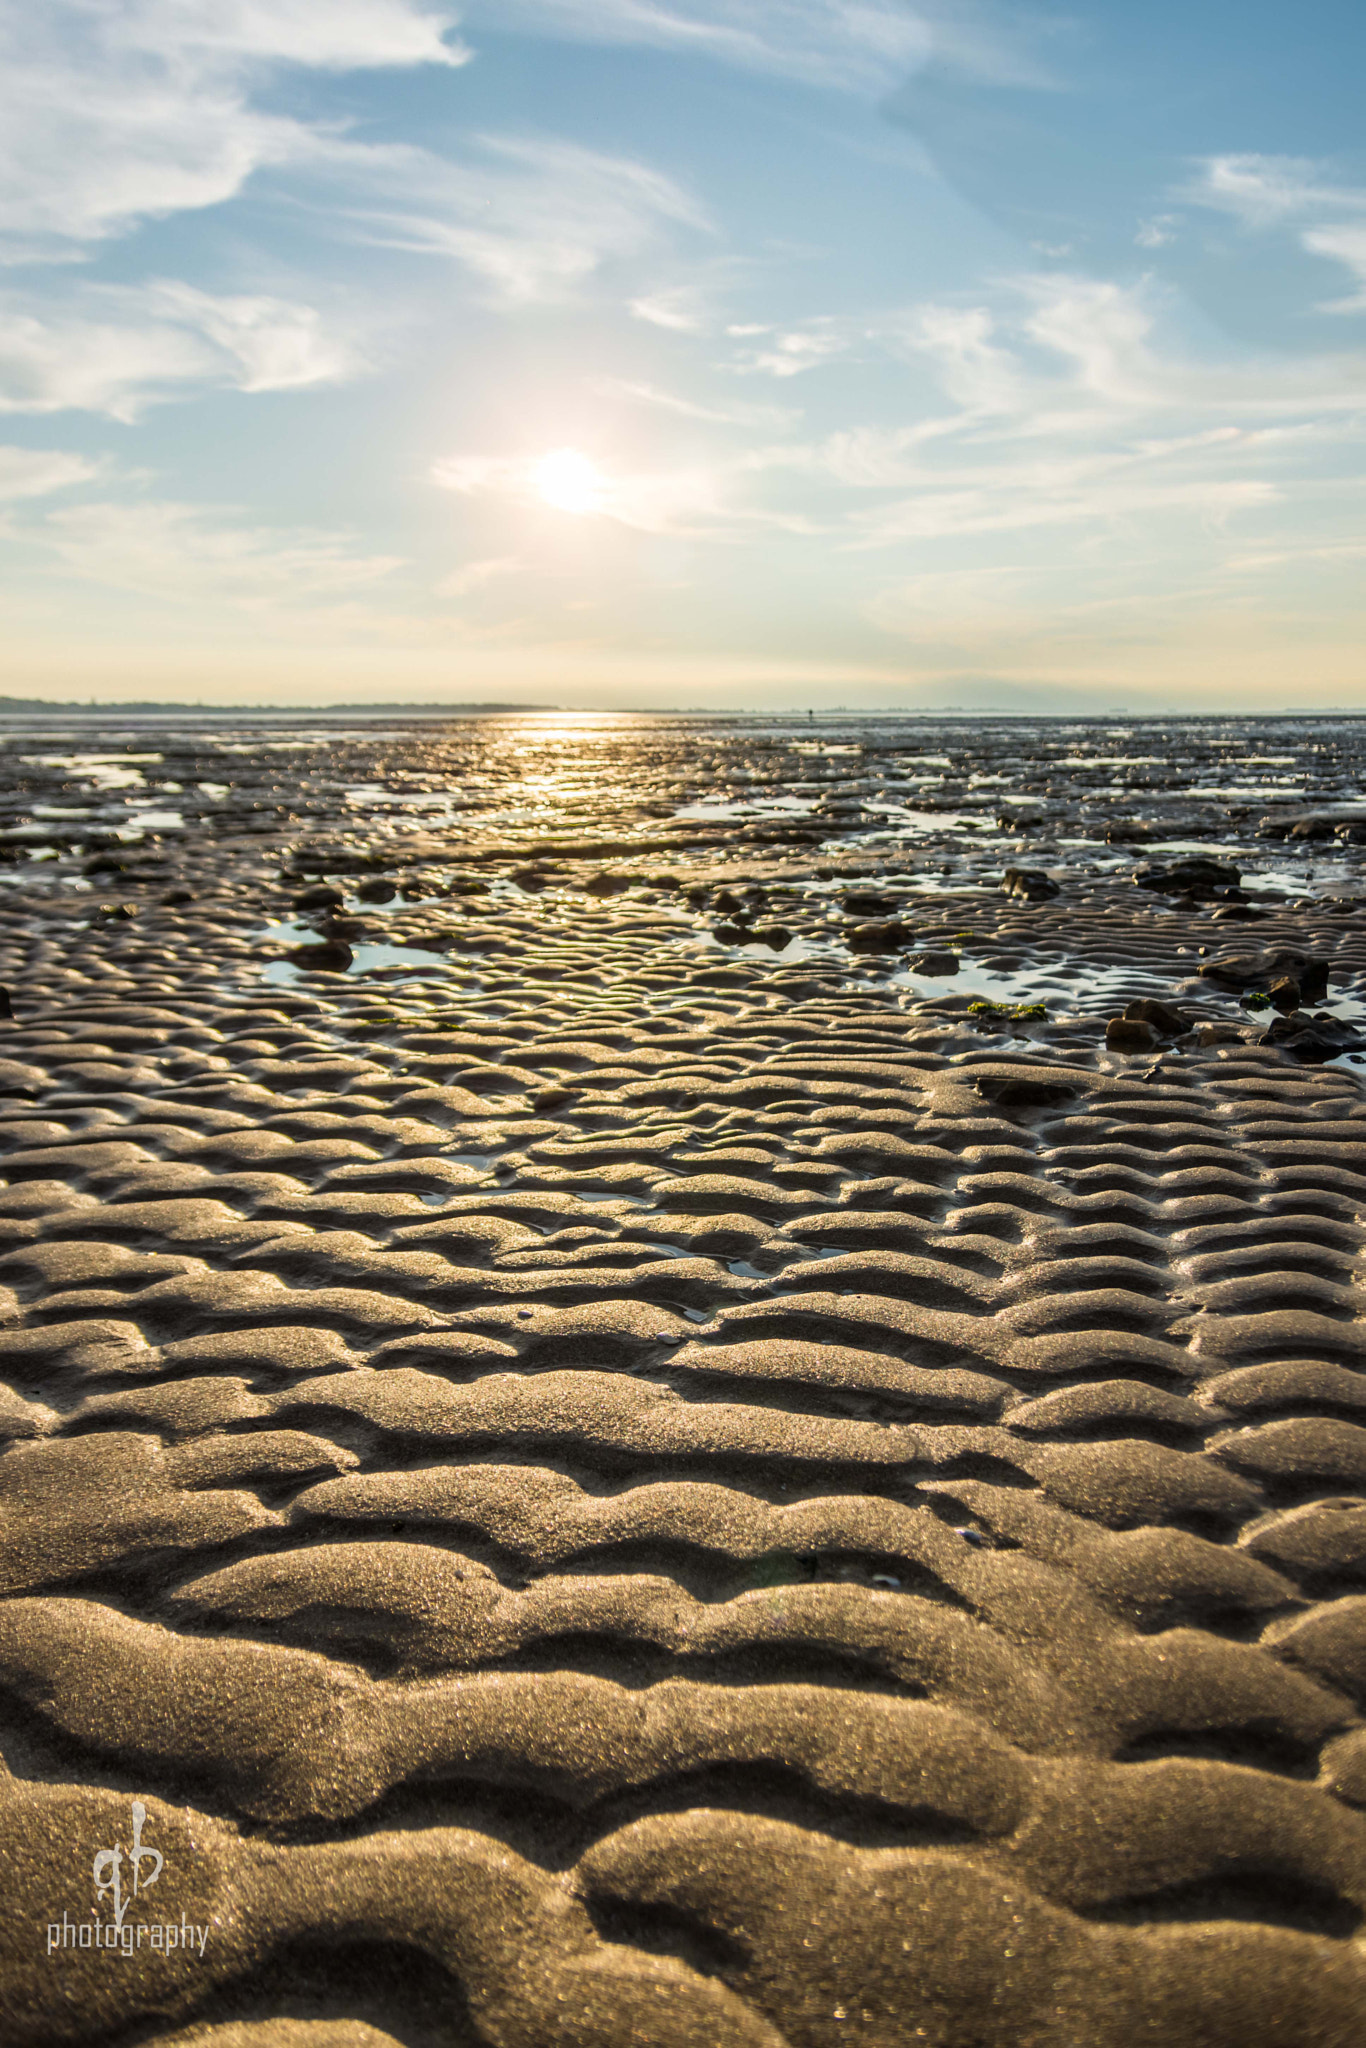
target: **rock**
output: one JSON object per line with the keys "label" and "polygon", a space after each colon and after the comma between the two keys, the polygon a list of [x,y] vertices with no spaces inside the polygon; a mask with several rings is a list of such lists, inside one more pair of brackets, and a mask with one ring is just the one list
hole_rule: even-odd
{"label": "rock", "polygon": [[6,987],[0,985],[0,1019],[11,1020],[14,1014],[9,991]]}
{"label": "rock", "polygon": [[1151,839],[1153,835],[1151,827],[1138,820],[1130,819],[1114,819],[1109,822],[1105,834],[1106,843],[1113,845],[1119,844],[1138,843]]}
{"label": "rock", "polygon": [[979,1077],[974,1084],[977,1094],[997,1108],[1053,1107],[1074,1099],[1078,1093],[1077,1087],[1070,1083],[1049,1078],[1038,1078],[1025,1074],[987,1074]]}
{"label": "rock", "polygon": [[356,897],[368,903],[383,904],[392,901],[398,893],[394,883],[386,877],[376,877],[359,884],[355,891]]}
{"label": "rock", "polygon": [[99,905],[95,912],[95,917],[104,922],[129,921],[138,915],[138,907],[134,904],[124,902],[115,904],[105,903]]}
{"label": "rock", "polygon": [[354,957],[350,946],[341,940],[333,939],[299,946],[289,950],[286,956],[296,967],[308,972],[341,973],[350,968]]}
{"label": "rock", "polygon": [[907,964],[911,971],[931,977],[945,977],[958,973],[961,964],[959,955],[949,951],[928,951],[910,958]]}
{"label": "rock", "polygon": [[712,935],[720,943],[726,945],[742,945],[752,943],[757,936],[752,928],[732,922],[722,922],[712,928]]}
{"label": "rock", "polygon": [[316,883],[293,898],[293,906],[296,910],[309,911],[342,906],[344,900],[343,893],[330,885]]}
{"label": "rock", "polygon": [[1188,1035],[1187,1042],[1201,1049],[1239,1043],[1243,1042],[1243,1031],[1233,1023],[1211,1022],[1198,1025],[1192,1033]]}
{"label": "rock", "polygon": [[1222,906],[1212,913],[1212,921],[1264,921],[1270,913],[1246,904],[1236,903]]}
{"label": "rock", "polygon": [[1160,1042],[1159,1034],[1152,1025],[1142,1020],[1125,1015],[1113,1017],[1107,1021],[1105,1041],[1107,1050],[1126,1055],[1150,1053],[1158,1049]]}
{"label": "rock", "polygon": [[1200,855],[1166,866],[1152,864],[1138,869],[1133,876],[1135,885],[1146,890],[1172,895],[1189,894],[1199,900],[1207,900],[1220,890],[1238,887],[1242,872],[1237,868]]}
{"label": "rock", "polygon": [[1299,1009],[1302,995],[1300,983],[1292,977],[1286,976],[1274,981],[1268,992],[1271,1004],[1285,1016]]}
{"label": "rock", "polygon": [[1292,1015],[1277,1017],[1258,1043],[1283,1049],[1304,1064],[1320,1064],[1348,1052],[1366,1050],[1366,1041],[1353,1025],[1324,1013],[1297,1012]]}
{"label": "rock", "polygon": [[842,936],[851,951],[874,954],[891,954],[902,950],[910,943],[911,933],[900,921],[894,919],[886,922],[865,922],[845,927]]}
{"label": "rock", "polygon": [[1268,948],[1255,953],[1223,956],[1204,962],[1198,971],[1201,977],[1236,993],[1253,987],[1269,992],[1273,985],[1288,978],[1297,982],[1300,1001],[1322,1001],[1328,990],[1329,964],[1327,960],[1290,948]]}
{"label": "rock", "polygon": [[1330,817],[1307,817],[1297,820],[1285,835],[1288,840],[1311,841],[1327,840],[1334,837],[1337,829],[1337,821]]}
{"label": "rock", "polygon": [[873,891],[855,890],[846,894],[843,900],[845,913],[857,919],[885,919],[894,915],[898,907],[896,900]]}
{"label": "rock", "polygon": [[787,928],[779,926],[754,927],[751,936],[754,941],[763,943],[776,951],[781,951],[789,944],[793,936],[792,932]]}
{"label": "rock", "polygon": [[1001,888],[1007,895],[1031,901],[1044,900],[1061,894],[1059,884],[1041,870],[1010,867],[1006,869],[1002,877]]}
{"label": "rock", "polygon": [[184,887],[176,887],[167,891],[160,899],[161,904],[166,907],[181,907],[194,901],[194,891]]}
{"label": "rock", "polygon": [[624,892],[630,885],[629,878],[601,872],[587,879],[582,885],[587,894],[601,898]]}
{"label": "rock", "polygon": [[1146,998],[1132,1001],[1124,1009],[1122,1021],[1142,1021],[1159,1035],[1171,1039],[1181,1036],[1189,1029],[1190,1019],[1183,1013],[1157,999]]}
{"label": "rock", "polygon": [[712,900],[712,910],[721,915],[745,918],[745,906],[739,897],[727,888],[721,888]]}
{"label": "rock", "polygon": [[1366,818],[1357,806],[1344,806],[1316,811],[1289,810],[1265,814],[1258,822],[1257,833],[1262,838],[1316,842],[1340,837],[1356,844],[1366,840]]}

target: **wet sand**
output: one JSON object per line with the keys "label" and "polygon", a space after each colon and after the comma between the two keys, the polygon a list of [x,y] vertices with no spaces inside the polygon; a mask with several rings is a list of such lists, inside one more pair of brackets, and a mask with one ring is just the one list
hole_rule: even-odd
{"label": "wet sand", "polygon": [[5,2041],[171,2048],[828,2048],[1359,2047],[1366,2004],[1366,1401],[1358,1281],[1366,1171],[1366,724],[1332,720],[1169,723],[220,720],[5,720],[0,766],[0,975],[13,1003],[0,1060],[0,1693]]}

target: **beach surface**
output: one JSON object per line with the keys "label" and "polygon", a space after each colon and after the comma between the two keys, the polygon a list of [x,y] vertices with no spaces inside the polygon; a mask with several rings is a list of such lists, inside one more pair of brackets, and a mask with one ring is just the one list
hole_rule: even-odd
{"label": "beach surface", "polygon": [[0,731],[0,1091],[1,2031],[14,2048],[837,2048],[1359,2048],[1366,2005],[1366,1358],[1359,1283],[1366,1188],[1366,721],[1141,721],[234,718],[8,718]]}

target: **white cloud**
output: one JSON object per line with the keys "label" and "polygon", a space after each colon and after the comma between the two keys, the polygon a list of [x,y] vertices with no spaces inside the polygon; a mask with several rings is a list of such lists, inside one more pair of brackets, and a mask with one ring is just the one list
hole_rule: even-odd
{"label": "white cloud", "polygon": [[340,381],[364,367],[360,354],[346,339],[326,333],[317,309],[263,296],[215,296],[178,282],[164,281],[137,288],[89,287],[50,312],[33,312],[24,301],[0,301],[0,412],[47,413],[76,408],[130,421],[150,403],[222,386],[252,392],[297,388]]}
{"label": "white cloud", "polygon": [[1317,310],[1344,314],[1366,311],[1366,218],[1366,188],[1335,184],[1326,176],[1324,167],[1304,158],[1243,155],[1208,158],[1202,164],[1202,177],[1190,194],[1203,205],[1234,213],[1247,228],[1264,230],[1325,213],[1359,217],[1300,226],[1298,238],[1304,251],[1342,264],[1351,274],[1355,287],[1348,297],[1322,303]]}
{"label": "white cloud", "polygon": [[826,316],[818,316],[781,332],[763,328],[734,328],[727,331],[736,335],[754,333],[766,337],[762,345],[738,352],[727,367],[743,373],[762,374],[785,380],[817,368],[846,353],[853,343],[856,334],[851,324]]}
{"label": "white cloud", "polygon": [[675,287],[654,292],[631,300],[628,310],[638,319],[671,331],[700,332],[706,323],[698,295],[691,287]]}
{"label": "white cloud", "polygon": [[64,451],[43,451],[0,445],[0,500],[16,500],[46,495],[92,479],[100,473],[100,463],[80,455]]}
{"label": "white cloud", "polygon": [[343,598],[361,586],[378,583],[402,565],[398,557],[360,554],[347,534],[229,525],[205,510],[184,504],[95,502],[54,512],[28,535],[70,571],[85,579],[170,603],[193,604],[222,599],[241,609],[292,609],[319,600]]}
{"label": "white cloud", "polygon": [[19,259],[68,253],[72,246],[124,233],[140,220],[218,204],[235,196],[255,172],[269,166],[308,160],[335,136],[269,108],[266,90],[282,65],[329,70],[462,61],[467,53],[442,39],[447,17],[404,0],[88,0],[0,0],[0,238]]}
{"label": "white cloud", "polygon": [[1325,178],[1324,167],[1307,158],[1243,153],[1218,155],[1200,160],[1198,177],[1181,195],[1195,203],[1232,214],[1250,228],[1266,228],[1305,212],[1329,208],[1366,209],[1366,190],[1338,185]]}
{"label": "white cloud", "polygon": [[1134,236],[1136,246],[1153,249],[1169,246],[1176,238],[1175,233],[1178,217],[1171,214],[1161,214],[1141,222]]}
{"label": "white cloud", "polygon": [[482,278],[496,300],[512,306],[567,297],[604,263],[638,254],[671,225],[708,230],[706,214],[675,181],[634,159],[612,156],[556,140],[482,137],[480,157],[456,161],[401,147],[365,151],[363,164],[351,147],[339,155],[334,169],[343,184],[363,170],[364,187],[347,209],[355,232],[375,242],[454,258]]}
{"label": "white cloud", "polygon": [[730,404],[723,406],[703,405],[650,384],[611,377],[590,379],[589,388],[599,395],[626,400],[704,423],[749,426],[770,430],[789,428],[801,418],[800,410],[761,404]]}
{"label": "white cloud", "polygon": [[681,54],[696,53],[740,69],[778,76],[821,88],[863,94],[881,94],[932,62],[992,82],[1038,85],[1047,82],[1017,17],[967,0],[927,0],[917,7],[902,0],[471,0],[466,18],[501,31],[521,29],[578,41],[652,47]]}
{"label": "white cloud", "polygon": [[1342,313],[1366,312],[1366,225],[1343,224],[1306,230],[1301,239],[1306,251],[1342,263],[1354,277],[1357,288],[1346,298],[1327,302],[1320,310]]}
{"label": "white cloud", "polygon": [[1022,375],[1017,360],[995,340],[995,319],[988,307],[952,308],[931,305],[923,308],[916,319],[909,324],[906,337],[909,345],[935,362],[945,391],[961,405],[973,411],[1011,411],[1019,407]]}
{"label": "white cloud", "polygon": [[463,597],[470,595],[505,577],[521,573],[525,567],[520,557],[506,556],[475,561],[446,577],[436,587],[439,594]]}

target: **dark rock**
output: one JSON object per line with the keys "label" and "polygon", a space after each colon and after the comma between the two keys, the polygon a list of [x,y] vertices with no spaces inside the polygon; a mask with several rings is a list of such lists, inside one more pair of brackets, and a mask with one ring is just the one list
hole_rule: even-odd
{"label": "dark rock", "polygon": [[1317,1002],[1326,996],[1328,988],[1329,961],[1289,948],[1268,948],[1256,953],[1223,956],[1205,962],[1198,971],[1200,976],[1232,991],[1255,989],[1269,992],[1274,984],[1288,978],[1297,982],[1301,1001]]}
{"label": "dark rock", "polygon": [[975,1082],[976,1091],[984,1100],[999,1108],[1021,1108],[1057,1106],[1074,1099],[1079,1091],[1070,1083],[1018,1074],[981,1075]]}
{"label": "dark rock", "polygon": [[181,907],[194,901],[194,891],[184,887],[176,887],[167,891],[160,899],[162,905],[168,907]]}
{"label": "dark rock", "polygon": [[1222,906],[1213,912],[1212,921],[1223,922],[1242,921],[1264,921],[1270,913],[1246,904],[1237,903]]}
{"label": "dark rock", "polygon": [[1061,893],[1059,884],[1041,870],[1037,870],[1009,867],[1004,872],[1001,884],[1002,893],[1031,902],[1055,897]]}
{"label": "dark rock", "polygon": [[750,935],[754,941],[763,943],[776,951],[782,951],[790,942],[793,935],[789,929],[781,926],[754,927]]}
{"label": "dark rock", "polygon": [[286,956],[297,968],[310,972],[342,973],[351,967],[354,958],[351,947],[341,940],[322,940],[313,944],[307,944],[291,949]]}
{"label": "dark rock", "polygon": [[102,853],[95,856],[83,864],[82,873],[87,876],[120,874],[126,872],[129,864],[113,853]]}
{"label": "dark rock", "polygon": [[1182,1035],[1190,1027],[1190,1019],[1183,1013],[1157,999],[1146,998],[1130,1001],[1123,1013],[1123,1020],[1144,1022],[1161,1036],[1173,1039]]}
{"label": "dark rock", "polygon": [[1366,1050],[1366,1041],[1355,1026],[1326,1014],[1298,1011],[1292,1015],[1277,1017],[1258,1043],[1283,1049],[1303,1064],[1320,1064],[1348,1052]]}
{"label": "dark rock", "polygon": [[1157,1030],[1145,1020],[1116,1015],[1107,1021],[1105,1040],[1107,1050],[1126,1055],[1150,1053],[1158,1049],[1161,1041]]}
{"label": "dark rock", "polygon": [[911,971],[920,973],[930,977],[945,977],[958,973],[961,964],[959,955],[949,951],[928,951],[911,958],[907,964]]}
{"label": "dark rock", "polygon": [[587,894],[600,898],[622,893],[630,886],[630,878],[601,872],[587,879],[582,885]]}
{"label": "dark rock", "polygon": [[870,890],[855,890],[846,894],[843,900],[843,907],[847,914],[858,919],[885,919],[894,915],[898,907],[897,900]]}
{"label": "dark rock", "polygon": [[342,906],[344,899],[342,892],[327,884],[316,884],[303,891],[293,899],[293,907],[298,910],[308,911]]}
{"label": "dark rock", "polygon": [[354,892],[359,899],[368,903],[383,904],[392,901],[397,893],[395,884],[386,877],[376,877],[360,883]]}
{"label": "dark rock", "polygon": [[0,1019],[9,1020],[14,1016],[9,990],[0,985]]}
{"label": "dark rock", "polygon": [[872,954],[889,954],[903,950],[909,943],[912,935],[906,926],[896,919],[885,922],[867,922],[845,927],[842,936],[851,951]]}
{"label": "dark rock", "polygon": [[753,942],[756,936],[752,928],[732,922],[723,922],[712,927],[712,935],[720,943],[726,945],[743,945]]}
{"label": "dark rock", "polygon": [[1236,867],[1199,855],[1167,866],[1152,864],[1138,869],[1133,876],[1135,885],[1146,890],[1172,895],[1188,894],[1199,900],[1208,900],[1221,890],[1238,887],[1242,872]]}
{"label": "dark rock", "polygon": [[138,907],[134,904],[124,902],[115,904],[107,903],[100,904],[95,911],[96,918],[103,922],[109,923],[132,920],[138,913]]}
{"label": "dark rock", "polygon": [[1272,983],[1268,992],[1270,1002],[1282,1015],[1288,1015],[1299,1009],[1303,997],[1299,981],[1290,976],[1285,976]]}
{"label": "dark rock", "polygon": [[714,897],[711,906],[714,912],[721,915],[744,918],[746,914],[746,906],[731,890],[723,888]]}
{"label": "dark rock", "polygon": [[1366,842],[1366,817],[1361,814],[1359,806],[1345,806],[1317,811],[1298,811],[1291,809],[1266,814],[1259,820],[1257,831],[1261,838],[1314,842],[1342,838],[1354,843]]}

